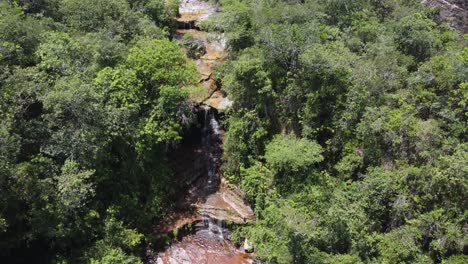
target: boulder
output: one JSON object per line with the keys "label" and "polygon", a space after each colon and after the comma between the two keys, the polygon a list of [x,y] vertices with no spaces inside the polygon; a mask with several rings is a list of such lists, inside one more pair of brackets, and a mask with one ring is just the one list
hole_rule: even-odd
{"label": "boulder", "polygon": [[252,253],[254,250],[253,245],[249,243],[248,239],[245,239],[244,242],[243,246],[243,250],[248,253]]}

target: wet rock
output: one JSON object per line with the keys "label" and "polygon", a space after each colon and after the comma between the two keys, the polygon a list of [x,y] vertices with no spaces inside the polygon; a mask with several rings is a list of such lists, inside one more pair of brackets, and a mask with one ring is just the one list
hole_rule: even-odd
{"label": "wet rock", "polygon": [[187,263],[194,264],[200,263],[211,264],[221,264],[225,263],[234,264],[248,264],[253,262],[249,257],[249,255],[237,249],[228,241],[218,239],[208,232],[201,232],[191,236],[187,236],[180,242],[175,243],[166,251],[160,254],[156,263],[171,264],[183,264]]}
{"label": "wet rock", "polygon": [[[207,52],[201,56],[193,56],[200,78],[198,88],[205,87],[207,95],[200,102],[194,102],[198,122],[187,133],[180,145],[174,147],[169,156],[173,163],[174,178],[180,183],[181,190],[186,190],[176,200],[176,210],[172,216],[155,228],[155,232],[159,234],[168,230],[179,230],[184,226],[188,226],[191,234],[183,236],[181,241],[176,241],[159,253],[157,258],[151,257],[150,263],[166,264],[207,263],[219,264],[223,263],[242,264],[253,263],[252,258],[241,249],[237,249],[229,240],[229,231],[225,226],[225,221],[241,224],[253,221],[254,215],[249,205],[245,203],[241,192],[221,184],[222,175],[219,169],[221,164],[223,132],[219,123],[219,115],[216,109],[224,109],[232,105],[225,92],[220,90],[220,85],[213,73],[214,67],[223,61],[225,55],[224,51],[226,45],[222,34],[214,35],[196,30],[199,24],[213,14],[219,11],[217,7],[207,2],[199,0],[182,0],[179,9],[181,15],[177,20],[180,26],[173,38],[183,42],[185,34],[190,34],[191,42],[196,44],[195,50]],[[186,52],[190,52],[191,46],[187,46]],[[203,48],[200,47],[203,42]]]}
{"label": "wet rock", "polygon": [[197,27],[195,23],[197,21],[193,20],[184,20],[178,19],[177,22],[177,29],[186,29],[184,30],[196,29]]}

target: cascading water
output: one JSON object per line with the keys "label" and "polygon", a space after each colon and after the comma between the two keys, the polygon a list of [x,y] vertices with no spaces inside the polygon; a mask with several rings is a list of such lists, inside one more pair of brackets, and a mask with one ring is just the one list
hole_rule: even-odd
{"label": "cascading water", "polygon": [[175,179],[181,183],[180,197],[176,197],[176,211],[155,229],[158,234],[164,233],[168,234],[183,227],[195,225],[195,233],[183,236],[181,241],[173,241],[172,245],[159,253],[156,259],[150,257],[150,263],[181,263],[201,263],[212,264],[230,263],[237,264],[252,263],[249,255],[242,250],[236,248],[229,240],[229,230],[225,225],[226,220],[233,223],[243,224],[254,219],[254,214],[250,207],[244,203],[242,196],[228,188],[222,182],[219,168],[222,154],[222,140],[223,132],[219,122],[217,109],[225,109],[233,104],[221,90],[212,69],[224,58],[225,43],[221,34],[203,32],[199,30],[200,23],[219,11],[218,7],[207,1],[199,0],[185,0],[180,2],[180,15],[177,19],[178,27],[174,35],[174,39],[180,39],[187,34],[203,43],[207,53],[194,61],[200,76],[200,85],[207,89],[208,98],[191,100],[196,105],[192,110],[198,114],[196,125],[186,134],[182,143],[175,149],[170,158],[174,163],[172,167]]}
{"label": "cascading water", "polygon": [[221,135],[218,121],[217,120],[214,111],[211,107],[207,106],[200,107],[200,111],[203,111],[203,126],[201,136],[202,137],[201,142],[202,145],[201,148],[207,156],[206,160],[207,178],[207,184],[203,187],[208,191],[216,191],[219,183],[219,178],[217,174],[219,157],[221,154],[221,150],[219,144],[221,141]]}
{"label": "cascading water", "polygon": [[235,247],[228,241],[229,229],[225,226],[224,215],[217,213],[227,206],[215,198],[215,202],[211,203],[210,197],[219,197],[218,193],[220,185],[219,162],[222,152],[221,146],[222,138],[222,131],[217,116],[216,110],[208,106],[203,105],[198,107],[199,133],[195,133],[201,137],[195,145],[196,152],[201,154],[202,158],[196,159],[205,165],[206,173],[198,178],[192,185],[190,192],[201,199],[203,206],[199,207],[200,221],[195,227],[195,233],[183,237],[181,241],[175,243],[164,252],[159,255],[156,260],[157,264],[168,263],[230,263],[237,264],[252,263],[248,255]]}
{"label": "cascading water", "polygon": [[214,134],[214,135],[219,136],[221,134],[220,129],[220,128],[219,124],[214,115],[213,113],[210,119],[210,126]]}
{"label": "cascading water", "polygon": [[202,234],[202,233],[206,232],[207,236],[221,240],[225,240],[225,236],[224,221],[220,219],[214,219],[203,213],[202,217],[204,226],[203,229],[202,229],[198,231],[198,235]]}
{"label": "cascading water", "polygon": [[[208,174],[207,184],[204,188],[208,191],[217,189],[220,180],[217,173],[218,167],[218,160],[221,153],[217,144],[221,141],[221,135],[220,126],[213,109],[208,106],[203,106],[204,115],[204,119],[202,133],[202,140],[203,148],[209,151],[206,165]],[[215,236],[220,239],[224,239],[224,219],[215,219],[205,214],[202,214],[203,222],[208,231],[208,235]]]}

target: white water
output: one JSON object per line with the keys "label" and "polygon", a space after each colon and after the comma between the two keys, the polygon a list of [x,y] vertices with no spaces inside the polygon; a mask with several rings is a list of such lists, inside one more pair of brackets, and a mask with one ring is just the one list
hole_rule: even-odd
{"label": "white water", "polygon": [[[206,107],[204,115],[203,144],[207,144],[205,149],[210,149],[211,145],[212,145],[214,140],[220,140],[221,132],[219,123],[216,118],[214,111],[211,107]],[[224,240],[224,221],[221,219],[214,219],[210,217],[203,213],[202,217],[204,225],[208,230],[209,235]],[[217,164],[218,159],[216,153],[210,153],[207,165],[208,173],[208,179],[206,188],[210,189],[216,185],[218,185]]]}
{"label": "white water", "polygon": [[203,223],[204,225],[208,234],[208,236],[222,240],[226,239],[225,238],[225,234],[224,221],[220,219],[214,219],[210,217],[205,214],[202,215]]}
{"label": "white water", "polygon": [[221,134],[220,131],[220,127],[218,122],[215,118],[213,114],[210,121],[211,128],[213,132],[215,135],[219,135]]}

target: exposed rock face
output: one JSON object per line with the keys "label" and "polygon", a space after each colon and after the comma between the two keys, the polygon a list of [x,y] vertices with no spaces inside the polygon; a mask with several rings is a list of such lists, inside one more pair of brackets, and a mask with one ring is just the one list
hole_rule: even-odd
{"label": "exposed rock face", "polygon": [[188,30],[195,29],[198,27],[195,25],[196,21],[194,20],[177,20],[177,28],[179,29]]}
{"label": "exposed rock face", "polygon": [[242,194],[235,194],[232,190],[225,188],[221,188],[220,190],[213,194],[207,197],[206,201],[198,205],[198,210],[201,215],[205,215],[211,218],[216,219],[227,220],[234,223],[243,224],[251,222],[254,220],[254,214],[251,208],[246,204],[242,198]]}
{"label": "exposed rock face", "polygon": [[199,84],[206,89],[206,94],[201,98],[191,98],[197,103],[203,103],[219,110],[223,110],[232,106],[232,102],[227,97],[227,93],[222,91],[219,83],[213,71],[214,67],[222,62],[226,56],[225,52],[226,44],[224,34],[203,32],[199,30],[200,24],[214,14],[219,12],[219,8],[207,2],[200,0],[182,0],[179,10],[181,16],[177,18],[178,28],[174,37],[177,39],[182,39],[184,35],[189,35],[195,40],[204,43],[205,54],[194,61],[200,76]]}
{"label": "exposed rock face", "polygon": [[464,0],[422,0],[422,3],[429,6],[436,7],[440,8],[441,14],[442,19],[446,21],[454,28],[458,30],[464,34],[468,33],[468,1]]}
{"label": "exposed rock face", "polygon": [[223,200],[237,213],[237,215],[241,217],[244,223],[247,223],[253,221],[255,217],[253,210],[246,204],[244,194],[242,191],[237,188],[232,186],[228,186],[223,183],[221,188],[221,192]]}
{"label": "exposed rock face", "polygon": [[[239,190],[233,187],[228,187],[222,180],[222,176],[219,170],[222,152],[222,136],[224,132],[220,129],[217,111],[208,106],[202,106],[198,108],[198,120],[199,124],[198,128],[194,128],[188,139],[184,140],[179,148],[172,152],[170,159],[173,161],[172,167],[179,182],[186,186],[188,192],[180,202],[180,211],[186,211],[187,208],[199,215],[195,219],[201,220],[201,216],[205,215],[214,219],[227,220],[232,222],[241,224],[251,222],[254,218],[254,214],[251,208],[244,200],[243,193]],[[177,222],[177,219],[171,219],[172,222]],[[183,220],[180,224],[187,224]]]}
{"label": "exposed rock face", "polygon": [[181,16],[176,20],[181,21],[195,21],[198,26],[202,22],[207,19],[212,15],[219,12],[219,7],[211,4],[209,2],[200,0],[181,0],[179,7],[179,12]]}
{"label": "exposed rock face", "polygon": [[185,237],[180,241],[173,244],[163,252],[159,253],[156,259],[158,263],[251,263],[251,261],[243,251],[235,248],[229,241],[229,230],[223,226],[226,221],[233,223],[242,224],[254,221],[254,214],[249,205],[245,202],[243,193],[239,190],[224,183],[219,169],[221,161],[222,149],[222,137],[223,133],[218,122],[218,114],[216,110],[206,105],[198,106],[198,126],[193,129],[191,136],[185,139],[180,147],[173,151],[171,158],[177,181],[188,190],[185,194],[181,192],[177,205],[177,209],[173,214],[166,218],[164,223],[155,228],[156,234],[173,233],[173,230],[186,229],[182,227],[196,224],[196,233]]}
{"label": "exposed rock face", "polygon": [[195,235],[186,237],[180,242],[176,246],[172,247],[157,259],[157,264],[196,264],[200,263],[209,264],[248,264],[253,262],[249,257],[249,255],[233,247],[226,241],[219,239],[214,239],[206,232],[200,232]]}
{"label": "exposed rock face", "polygon": [[[199,84],[206,92],[202,99],[198,96],[191,97],[191,101],[194,105],[194,112],[198,117],[198,121],[186,136],[181,144],[171,152],[170,157],[176,180],[180,183],[179,187],[187,192],[180,192],[180,197],[174,197],[177,201],[175,210],[154,230],[156,234],[178,233],[173,230],[184,230],[195,225],[195,233],[184,237],[180,241],[176,241],[169,247],[155,256],[150,249],[148,253],[149,263],[211,263],[216,264],[225,263],[242,264],[253,263],[248,254],[234,246],[229,240],[229,231],[225,226],[226,220],[232,223],[243,224],[248,223],[254,220],[254,213],[250,207],[245,201],[241,191],[233,187],[229,187],[223,182],[220,169],[222,152],[222,137],[224,133],[220,127],[218,110],[229,108],[233,104],[227,97],[227,93],[222,90],[212,69],[225,59],[225,42],[222,34],[215,34],[199,31],[200,23],[218,11],[217,7],[200,0],[182,0],[180,7],[181,16],[177,19],[179,28],[174,37],[189,44],[185,47],[187,53],[194,49],[190,44],[203,44],[204,55],[192,56],[200,75]],[[183,36],[190,33],[190,37]]]}
{"label": "exposed rock face", "polygon": [[233,103],[227,96],[224,92],[225,91],[217,90],[205,101],[205,105],[206,104],[216,109],[220,110],[224,110],[229,108],[232,107]]}

